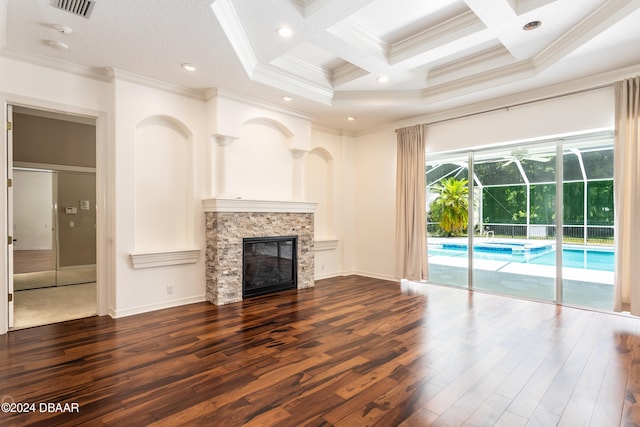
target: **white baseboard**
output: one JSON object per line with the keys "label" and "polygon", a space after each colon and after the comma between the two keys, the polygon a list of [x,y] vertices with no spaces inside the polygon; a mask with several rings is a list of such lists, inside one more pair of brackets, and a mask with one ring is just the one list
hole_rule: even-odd
{"label": "white baseboard", "polygon": [[320,280],[343,276],[343,274],[339,272],[335,272],[333,273],[324,274],[316,275],[314,278],[314,280]]}
{"label": "white baseboard", "polygon": [[342,276],[354,275],[372,278],[383,280],[398,282],[399,284],[400,280],[397,278],[392,276],[366,272],[358,271],[353,271],[351,272],[344,272],[343,271]]}
{"label": "white baseboard", "polygon": [[109,310],[112,317],[117,318],[125,317],[133,315],[145,313],[168,308],[176,307],[184,305],[206,301],[206,295],[201,295],[199,296],[195,296],[166,301],[160,303],[152,304],[129,308],[121,310],[117,310],[112,315],[112,310]]}

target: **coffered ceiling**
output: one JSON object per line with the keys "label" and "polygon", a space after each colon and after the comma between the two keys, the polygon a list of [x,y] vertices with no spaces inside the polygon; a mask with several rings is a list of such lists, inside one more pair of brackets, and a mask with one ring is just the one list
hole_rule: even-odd
{"label": "coffered ceiling", "polygon": [[[306,114],[318,124],[360,133],[381,124],[463,106],[551,86],[577,90],[595,75],[640,74],[640,0],[179,0],[0,0],[6,11],[3,55],[60,65],[76,64],[96,73],[112,68],[193,89],[215,88]],[[75,6],[90,6],[88,18],[58,8],[59,3]],[[179,67],[184,63],[194,64],[196,71],[188,72]],[[526,32],[525,25],[539,20],[539,27]],[[285,27],[291,31],[288,37],[281,36],[276,30]],[[66,35],[56,24],[66,25],[73,31]]]}

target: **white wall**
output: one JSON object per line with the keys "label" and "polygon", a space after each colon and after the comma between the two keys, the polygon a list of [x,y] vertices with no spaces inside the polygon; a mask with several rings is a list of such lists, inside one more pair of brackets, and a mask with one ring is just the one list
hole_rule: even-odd
{"label": "white wall", "polygon": [[393,128],[363,137],[356,138],[353,170],[354,188],[354,273],[391,280],[394,279],[395,259],[395,197],[396,165],[396,137]]}
{"label": "white wall", "polygon": [[[135,83],[116,76],[114,83],[115,114],[115,213],[115,303],[111,310],[115,317],[203,300],[205,293],[204,264],[204,237],[201,201],[205,196],[207,138],[206,133],[204,101]],[[160,253],[200,248],[199,260],[195,263],[134,269],[130,259],[130,254],[145,253]]]}
{"label": "white wall", "polygon": [[345,259],[349,250],[348,236],[351,231],[348,220],[352,214],[347,205],[352,196],[351,171],[349,167],[345,167],[345,153],[353,148],[349,138],[330,131],[314,128],[311,132],[311,150],[305,158],[306,185],[305,192],[307,200],[318,203],[314,217],[314,228],[316,244],[315,259],[315,278],[319,279],[338,276],[345,273]]}

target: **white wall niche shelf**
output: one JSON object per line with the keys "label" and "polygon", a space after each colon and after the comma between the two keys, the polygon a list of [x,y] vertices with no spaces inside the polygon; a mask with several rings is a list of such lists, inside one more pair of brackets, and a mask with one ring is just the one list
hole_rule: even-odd
{"label": "white wall niche shelf", "polygon": [[198,261],[200,253],[200,249],[188,249],[186,250],[158,251],[150,252],[141,252],[131,253],[130,256],[131,262],[134,269],[148,268],[195,263]]}

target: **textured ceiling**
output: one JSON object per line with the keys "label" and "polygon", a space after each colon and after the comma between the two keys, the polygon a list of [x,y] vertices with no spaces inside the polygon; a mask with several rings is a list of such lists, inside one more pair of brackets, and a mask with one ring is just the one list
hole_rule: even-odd
{"label": "textured ceiling", "polygon": [[[380,124],[441,111],[537,88],[571,82],[590,75],[626,69],[640,73],[640,0],[213,0],[96,0],[89,19],[53,7],[54,0],[0,0],[0,7],[6,8],[6,36],[2,54],[29,60],[77,64],[98,71],[104,68],[113,68],[194,89],[219,88],[306,114],[319,124],[349,131],[364,131]],[[67,36],[53,29],[55,24],[66,24],[74,30]],[[65,42],[70,48],[63,52],[48,45],[50,40]],[[534,31],[523,31],[523,25],[537,19],[543,24]],[[292,36],[285,39],[275,32],[281,25],[291,28]],[[179,67],[182,62],[193,63],[198,69],[190,74]],[[354,122],[346,122],[346,116],[357,117]],[[287,94],[293,101],[281,100]]]}

